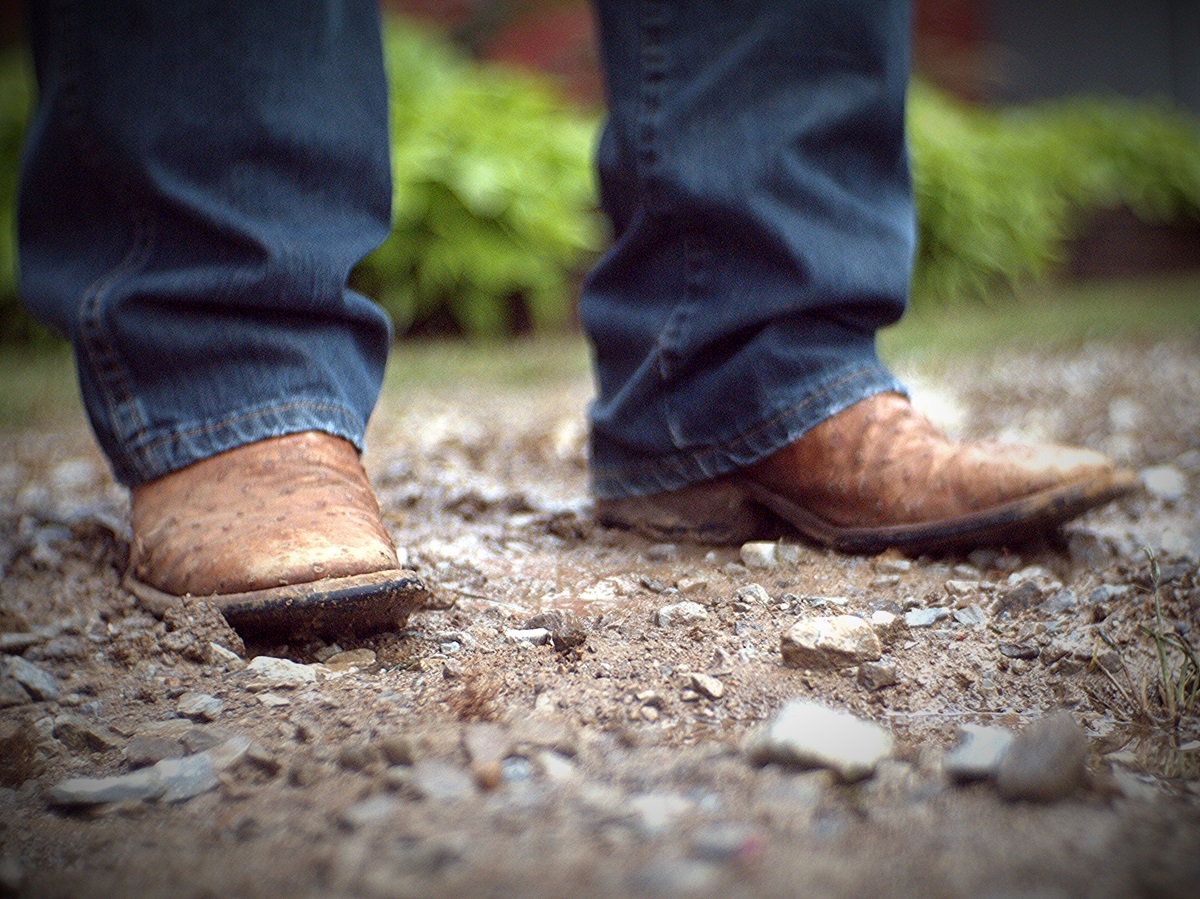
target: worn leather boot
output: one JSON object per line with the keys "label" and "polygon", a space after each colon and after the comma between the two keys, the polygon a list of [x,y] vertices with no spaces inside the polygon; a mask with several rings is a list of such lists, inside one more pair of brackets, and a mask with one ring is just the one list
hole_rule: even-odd
{"label": "worn leather boot", "polygon": [[410,612],[424,601],[425,586],[416,574],[401,568],[356,449],[346,440],[319,432],[303,432],[256,442],[224,452],[132,489],[132,545],[126,584],[148,606],[158,610],[185,595],[205,598],[217,605],[233,627],[245,635],[302,636],[348,636],[401,626]]}
{"label": "worn leather boot", "polygon": [[601,523],[634,527],[666,538],[724,536],[723,543],[773,535],[762,517],[766,509],[811,540],[848,552],[874,553],[890,547],[913,551],[1021,540],[1132,490],[1137,485],[1136,475],[1093,451],[1055,446],[1025,446],[986,441],[959,442],[948,439],[900,395],[886,392],[863,400],[810,430],[799,440],[736,475],[659,496],[596,503]]}

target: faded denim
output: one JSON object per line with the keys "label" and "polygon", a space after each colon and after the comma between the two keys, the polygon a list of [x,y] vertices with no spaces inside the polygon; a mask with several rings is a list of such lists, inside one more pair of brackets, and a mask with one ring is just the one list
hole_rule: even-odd
{"label": "faded denim", "polygon": [[844,408],[874,393],[903,389],[875,357],[874,332],[899,318],[905,307],[915,232],[904,128],[909,29],[909,5],[897,0],[637,0],[599,0],[610,115],[599,150],[603,207],[613,221],[615,242],[584,284],[581,316],[594,348],[598,395],[591,409],[593,490],[601,497],[616,498],[675,489],[758,461]]}
{"label": "faded denim", "polygon": [[376,305],[346,289],[348,273],[390,230],[390,192],[386,88],[375,0],[192,0],[183,4],[157,0],[30,3],[31,27],[40,98],[27,140],[19,204],[21,291],[31,312],[69,337],[76,350],[82,394],[94,430],[120,481],[138,484],[227,449],[267,437],[314,428],[359,444],[379,391],[390,338],[388,319]]}
{"label": "faded denim", "polygon": [[[21,289],[30,310],[73,340],[88,417],[120,480],[134,485],[245,442],[313,428],[346,437],[359,446],[380,387],[390,334],[385,314],[345,286],[351,266],[386,237],[390,218],[386,91],[374,0],[199,0],[182,4],[149,0],[50,0],[30,6],[41,97],[27,143],[20,194]],[[599,496],[618,497],[672,489],[755,462],[862,397],[901,387],[875,357],[874,334],[903,313],[915,236],[903,127],[909,12],[900,0],[602,0],[597,4],[611,113],[598,151],[603,207],[613,222],[615,242],[585,283],[581,314],[595,353],[597,397],[591,409],[593,486]]]}

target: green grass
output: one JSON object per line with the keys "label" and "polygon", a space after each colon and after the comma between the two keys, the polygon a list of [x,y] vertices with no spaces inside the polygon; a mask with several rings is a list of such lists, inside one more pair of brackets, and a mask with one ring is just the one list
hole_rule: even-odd
{"label": "green grass", "polygon": [[[956,305],[929,304],[913,309],[902,323],[880,334],[881,355],[892,364],[919,365],[925,359],[948,360],[989,352],[1004,347],[1056,347],[1090,340],[1200,338],[1200,273],[1178,276],[1041,286],[1020,296]],[[441,387],[514,388],[587,376],[589,361],[588,347],[578,334],[491,342],[411,341],[398,343],[392,352],[384,389],[389,393]],[[45,426],[80,418],[78,392],[69,351],[62,343],[32,349],[0,348],[0,432]]]}
{"label": "green grass", "polygon": [[943,359],[980,354],[1004,346],[1063,346],[1089,340],[1134,340],[1200,337],[1200,273],[1182,275],[1031,286],[1018,295],[996,296],[980,302],[949,305],[930,303],[912,309],[899,324],[880,333],[880,354],[891,363],[918,362],[927,357]]}
{"label": "green grass", "polygon": [[25,348],[0,346],[0,432],[8,432],[58,424],[81,415],[79,393],[72,356],[67,343],[49,340],[32,347]]}

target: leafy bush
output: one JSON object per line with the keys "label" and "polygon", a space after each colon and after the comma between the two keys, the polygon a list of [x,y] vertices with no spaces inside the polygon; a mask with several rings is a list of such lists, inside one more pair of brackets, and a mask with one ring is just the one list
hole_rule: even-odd
{"label": "leafy bush", "polygon": [[510,332],[514,302],[522,301],[535,329],[559,325],[569,317],[575,276],[602,243],[602,233],[590,164],[597,122],[572,110],[540,78],[497,67],[471,64],[428,35],[394,22],[385,31],[385,53],[391,89],[393,202],[393,231],[387,242],[358,268],[355,280],[386,307],[400,330],[447,311],[468,335],[494,336]]}
{"label": "leafy bush", "polygon": [[25,343],[45,340],[48,333],[31,319],[18,302],[16,277],[17,267],[15,213],[18,165],[23,141],[23,136],[32,104],[33,80],[27,53],[18,48],[0,52],[0,343]]}
{"label": "leafy bush", "polygon": [[1064,244],[1096,210],[1126,205],[1148,222],[1167,222],[1183,218],[1200,219],[1200,122],[1185,113],[1158,106],[1111,99],[1075,99],[993,111],[958,103],[917,82],[912,89],[909,127],[919,228],[919,248],[913,283],[914,300],[930,297],[949,299],[982,295],[998,287],[1045,275],[1060,259]]}

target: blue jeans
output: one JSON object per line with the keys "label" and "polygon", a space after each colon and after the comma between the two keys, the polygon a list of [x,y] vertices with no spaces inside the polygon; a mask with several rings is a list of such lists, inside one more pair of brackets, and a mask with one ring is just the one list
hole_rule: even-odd
{"label": "blue jeans", "polygon": [[[388,233],[389,203],[386,99],[374,0],[171,3],[95,1],[33,4],[32,25],[41,96],[27,146],[20,198],[21,290],[30,309],[73,340],[89,418],[121,481],[137,484],[234,446],[289,432],[317,428],[360,443],[378,392],[390,334],[384,314],[345,286],[349,270]],[[874,332],[903,312],[914,234],[903,129],[909,11],[903,0],[600,0],[598,7],[611,112],[599,152],[603,203],[617,238],[584,286],[581,313],[595,352],[598,393],[592,411],[593,489],[606,498],[660,491],[716,476],[762,458],[862,397],[900,387],[874,356]]]}
{"label": "blue jeans", "polygon": [[875,330],[900,318],[907,294],[915,229],[903,125],[908,65],[909,9],[906,0],[602,0],[599,5],[611,115],[599,149],[603,204],[615,227],[615,243],[589,276],[582,295],[582,319],[594,346],[598,391],[590,413],[593,492],[606,499],[661,492],[718,476],[762,459],[837,412],[874,393],[903,389],[875,358]]}

